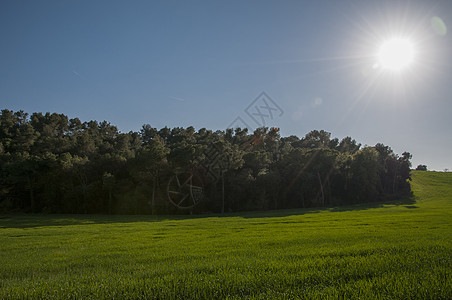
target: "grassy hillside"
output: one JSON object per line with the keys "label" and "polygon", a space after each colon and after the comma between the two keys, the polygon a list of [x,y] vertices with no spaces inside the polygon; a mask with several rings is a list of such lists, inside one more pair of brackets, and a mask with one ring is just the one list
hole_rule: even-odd
{"label": "grassy hillside", "polygon": [[405,203],[353,206],[337,209],[295,210],[246,214],[187,217],[113,216],[48,216],[44,215],[22,216],[1,216],[0,224],[0,298],[157,298],[162,299],[211,298],[311,298],[316,297],[376,299],[452,299],[452,173],[414,172],[412,184],[415,197]]}

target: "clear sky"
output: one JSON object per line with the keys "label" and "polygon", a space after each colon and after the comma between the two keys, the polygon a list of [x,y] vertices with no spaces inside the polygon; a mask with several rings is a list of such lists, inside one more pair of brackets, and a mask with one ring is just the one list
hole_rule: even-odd
{"label": "clear sky", "polygon": [[[366,1],[362,0],[300,1],[88,1],[72,0],[39,1],[1,0],[0,5],[0,108],[33,112],[57,112],[84,120],[107,120],[124,132],[139,130],[144,123],[156,127],[193,126],[197,128],[224,129],[236,120],[245,122],[251,129],[258,127],[252,111],[257,105],[268,116],[265,125],[280,127],[282,136],[295,135],[302,137],[313,129],[324,129],[339,139],[349,135],[363,144],[372,145],[381,142],[392,147],[400,155],[404,150],[413,154],[413,165],[426,164],[431,169],[452,168],[452,1]],[[401,70],[393,71],[382,66],[377,56],[384,42],[395,37],[410,41],[410,54],[402,52],[402,58],[414,53],[412,62]],[[274,110],[265,110],[261,101],[266,101]],[[256,98],[264,91],[271,99]]]}

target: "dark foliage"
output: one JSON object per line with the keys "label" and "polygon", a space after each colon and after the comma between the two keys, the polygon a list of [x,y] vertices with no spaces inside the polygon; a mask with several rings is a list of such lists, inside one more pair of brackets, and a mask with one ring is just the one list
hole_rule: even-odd
{"label": "dark foliage", "polygon": [[213,132],[204,128],[197,131],[192,127],[184,128],[163,128],[159,130],[145,124],[139,132],[120,133],[116,127],[107,122],[81,122],[78,118],[70,119],[63,114],[35,113],[30,116],[22,111],[1,110],[0,119],[0,211],[77,213],[167,214],[189,212],[215,212],[327,206],[384,200],[403,197],[409,194],[410,164],[411,155],[406,152],[399,156],[388,147],[382,144],[364,148],[349,136],[341,140],[331,138],[329,132],[313,130],[301,139],[295,136],[280,137],[278,128],[259,128],[253,133],[240,129]]}
{"label": "dark foliage", "polygon": [[424,165],[421,164],[417,166],[416,170],[423,171],[427,171],[427,167],[428,166]]}

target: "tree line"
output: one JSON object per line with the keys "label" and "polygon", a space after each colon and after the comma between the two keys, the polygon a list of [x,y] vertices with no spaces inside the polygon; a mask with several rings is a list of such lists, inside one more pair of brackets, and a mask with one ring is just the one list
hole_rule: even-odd
{"label": "tree line", "polygon": [[85,122],[56,113],[34,113],[30,115],[24,112],[3,109],[0,116],[0,211],[11,212],[146,214],[163,214],[243,211],[342,205],[402,198],[410,194],[410,153],[405,152],[399,157],[391,148],[380,143],[372,147],[362,146],[349,136],[339,140],[326,131],[313,130],[301,138],[295,136],[281,137],[278,128],[259,128],[252,132],[242,128],[213,131],[203,128],[196,131],[193,127],[155,128],[146,123],[139,132],[122,133],[111,123],[93,121]]}

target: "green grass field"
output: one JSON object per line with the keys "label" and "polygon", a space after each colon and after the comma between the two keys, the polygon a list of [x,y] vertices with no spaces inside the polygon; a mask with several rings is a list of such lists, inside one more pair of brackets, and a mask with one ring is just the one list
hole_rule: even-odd
{"label": "green grass field", "polygon": [[268,298],[291,299],[295,298],[410,299],[452,299],[452,173],[413,172],[412,188],[414,192],[414,199],[399,203],[362,205],[334,208],[188,217],[41,215],[0,216],[0,299],[35,298],[82,298],[105,299],[142,298],[169,299]]}

